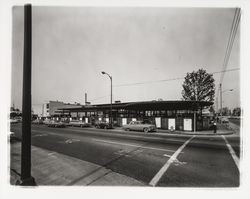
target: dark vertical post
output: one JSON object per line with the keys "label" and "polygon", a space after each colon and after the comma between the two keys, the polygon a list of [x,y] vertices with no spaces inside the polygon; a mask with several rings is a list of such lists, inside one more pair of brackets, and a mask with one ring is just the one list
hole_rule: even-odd
{"label": "dark vertical post", "polygon": [[30,4],[26,4],[24,7],[24,43],[23,66],[23,85],[22,108],[22,136],[21,159],[21,180],[20,185],[35,185],[35,181],[31,174],[31,71],[32,49],[32,8]]}
{"label": "dark vertical post", "polygon": [[87,93],[85,93],[85,105],[87,105]]}
{"label": "dark vertical post", "polygon": [[220,84],[220,114],[222,117],[222,84]]}
{"label": "dark vertical post", "polygon": [[112,76],[110,76],[111,84],[111,100],[110,113],[110,120],[111,128],[113,128],[113,123],[112,119],[113,121],[112,112]]}

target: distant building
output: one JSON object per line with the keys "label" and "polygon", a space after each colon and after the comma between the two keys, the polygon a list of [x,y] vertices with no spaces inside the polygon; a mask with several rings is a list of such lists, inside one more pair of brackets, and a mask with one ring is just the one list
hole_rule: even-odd
{"label": "distant building", "polygon": [[39,117],[43,116],[42,115],[43,107],[42,108],[41,104],[34,104],[36,105],[32,105],[32,114],[37,115]]}
{"label": "distant building", "polygon": [[61,115],[61,111],[60,113],[59,109],[66,108],[77,108],[82,106],[78,103],[73,104],[67,103],[65,103],[61,101],[49,101],[48,103],[44,103],[41,108],[42,108],[42,113],[40,114],[44,117],[59,116]]}

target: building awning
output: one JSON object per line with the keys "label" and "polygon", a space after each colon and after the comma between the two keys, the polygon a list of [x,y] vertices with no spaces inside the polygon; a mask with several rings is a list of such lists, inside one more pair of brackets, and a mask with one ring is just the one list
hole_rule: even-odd
{"label": "building awning", "polygon": [[[138,111],[139,110],[143,111],[146,110],[192,110],[200,108],[207,107],[213,105],[213,103],[212,102],[200,101],[144,101],[142,102],[134,102],[120,103],[116,103],[112,104],[112,109],[117,109],[134,110]],[[98,104],[94,105],[87,105],[79,107],[65,108],[60,108],[57,110],[68,112],[80,112],[93,111],[97,111],[110,110],[110,104]]]}

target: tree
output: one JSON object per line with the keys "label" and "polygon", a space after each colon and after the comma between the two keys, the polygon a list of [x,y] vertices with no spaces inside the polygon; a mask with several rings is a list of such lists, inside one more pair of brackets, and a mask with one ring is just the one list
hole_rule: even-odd
{"label": "tree", "polygon": [[222,113],[222,116],[230,116],[231,114],[231,110],[227,107],[223,107],[222,110],[220,109],[219,108],[219,112]]}
{"label": "tree", "polygon": [[206,101],[213,102],[214,100],[215,91],[215,87],[213,75],[206,72],[206,70],[202,69],[197,70],[199,71],[194,71],[191,73],[187,73],[183,85],[182,84],[183,88],[182,95],[184,100],[199,101]]}
{"label": "tree", "polygon": [[232,112],[233,116],[240,116],[241,114],[241,109],[242,108],[238,107],[233,109],[233,114]]}
{"label": "tree", "polygon": [[211,113],[215,113],[215,110],[213,106],[210,106],[209,111]]}

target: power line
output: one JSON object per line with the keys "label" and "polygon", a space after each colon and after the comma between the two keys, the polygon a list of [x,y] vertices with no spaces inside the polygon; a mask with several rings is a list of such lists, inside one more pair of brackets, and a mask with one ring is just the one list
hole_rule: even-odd
{"label": "power line", "polygon": [[[223,70],[226,70],[227,66],[231,53],[234,42],[238,27],[240,19],[240,8],[236,8],[234,17],[230,33],[229,39],[227,44],[226,51],[223,63]],[[224,77],[224,73],[221,74],[220,83],[222,83]]]}
{"label": "power line", "polygon": [[[150,81],[139,82],[133,83],[122,84],[114,85],[114,87],[118,87],[131,86],[140,85],[154,83],[167,82],[169,81],[182,80],[185,78],[183,77],[178,77],[174,78],[164,79],[160,80]],[[232,69],[231,69],[219,71],[213,72],[209,74],[215,74],[229,72],[233,71],[240,70],[240,68],[234,68]]]}
{"label": "power line", "polygon": [[[238,27],[240,19],[241,13],[240,8],[236,8],[232,24],[230,32],[229,38],[226,49],[225,56],[223,62],[223,71],[227,71],[226,70],[228,66],[228,63],[231,53],[234,42]],[[219,83],[219,85],[221,85],[223,81],[225,73],[223,72],[221,75]],[[221,86],[218,86],[217,95],[217,99],[219,94],[219,88],[220,90]]]}

